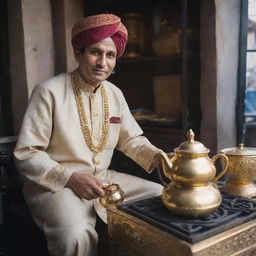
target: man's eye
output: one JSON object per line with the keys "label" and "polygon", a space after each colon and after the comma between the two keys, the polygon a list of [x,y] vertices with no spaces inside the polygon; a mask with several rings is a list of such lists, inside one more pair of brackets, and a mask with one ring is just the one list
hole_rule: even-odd
{"label": "man's eye", "polygon": [[108,56],[112,58],[115,58],[116,57],[115,53],[109,53]]}
{"label": "man's eye", "polygon": [[92,53],[90,54],[97,55],[100,53],[98,51],[94,50],[90,52]]}

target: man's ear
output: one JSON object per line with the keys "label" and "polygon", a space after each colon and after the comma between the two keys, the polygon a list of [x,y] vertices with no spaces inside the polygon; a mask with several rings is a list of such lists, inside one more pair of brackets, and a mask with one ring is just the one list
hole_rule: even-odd
{"label": "man's ear", "polygon": [[74,55],[77,62],[79,62],[79,60],[81,56],[81,51],[74,49],[73,52],[74,50]]}

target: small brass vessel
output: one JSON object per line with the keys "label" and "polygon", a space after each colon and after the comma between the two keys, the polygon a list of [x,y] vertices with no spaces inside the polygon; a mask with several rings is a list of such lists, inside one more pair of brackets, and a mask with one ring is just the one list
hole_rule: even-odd
{"label": "small brass vessel", "polygon": [[145,34],[146,30],[145,25],[145,18],[142,14],[138,13],[127,13],[122,16],[122,21],[126,28],[127,28],[129,36],[129,39],[123,56],[126,57],[131,58],[138,57],[142,56],[144,52],[145,40]]}
{"label": "small brass vessel", "polygon": [[161,56],[175,56],[180,53],[180,32],[178,31],[174,31],[167,19],[165,19],[161,21],[161,28],[159,32],[153,40],[152,47],[154,51],[155,54]]}
{"label": "small brass vessel", "polygon": [[[162,194],[162,200],[165,206],[171,211],[178,214],[195,217],[201,216],[213,211],[218,208],[222,201],[222,197],[218,188],[214,183],[226,172],[228,165],[228,158],[223,154],[216,154],[211,160],[208,156],[209,150],[201,143],[194,140],[194,134],[192,130],[189,130],[187,134],[188,140],[180,144],[180,146],[174,150],[175,153],[173,157],[169,158],[166,153],[160,153],[161,157],[163,174],[172,181],[168,184],[163,182],[164,188]],[[215,159],[222,158],[225,163],[224,169],[216,176]],[[161,172],[159,173],[160,178],[162,178]]]}
{"label": "small brass vessel", "polygon": [[256,186],[253,181],[256,177],[256,148],[246,147],[245,148],[243,144],[239,144],[239,147],[227,148],[220,150],[220,152],[225,154],[229,160],[229,164],[226,175],[227,177],[227,182],[222,190],[228,194],[250,198],[256,196]]}
{"label": "small brass vessel", "polygon": [[104,187],[105,193],[105,195],[99,198],[99,200],[100,204],[106,208],[111,206],[120,204],[123,202],[124,198],[124,193],[123,191],[118,184],[110,184]]}

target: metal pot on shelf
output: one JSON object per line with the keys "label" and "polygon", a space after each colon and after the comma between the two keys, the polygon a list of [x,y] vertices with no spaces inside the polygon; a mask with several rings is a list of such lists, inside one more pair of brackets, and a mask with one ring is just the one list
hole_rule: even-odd
{"label": "metal pot on shelf", "polygon": [[180,53],[180,31],[176,30],[175,32],[165,18],[161,23],[161,27],[160,31],[155,37],[153,40],[152,45],[153,50],[156,55],[161,56],[178,56]]}
{"label": "metal pot on shelf", "polygon": [[142,14],[138,13],[127,13],[122,16],[122,21],[123,23],[126,27],[128,31],[129,37],[129,39],[123,56],[126,57],[131,58],[138,57],[142,56],[144,51],[145,37],[145,26],[144,22],[145,17]]}

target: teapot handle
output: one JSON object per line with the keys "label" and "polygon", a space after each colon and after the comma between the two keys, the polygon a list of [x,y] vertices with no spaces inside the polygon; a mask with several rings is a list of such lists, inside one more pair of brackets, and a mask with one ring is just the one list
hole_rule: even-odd
{"label": "teapot handle", "polygon": [[213,182],[214,183],[218,180],[224,175],[227,170],[229,162],[228,158],[225,154],[221,153],[219,154],[218,154],[214,156],[213,156],[211,160],[213,161],[213,164],[218,158],[222,158],[221,157],[225,159],[225,165],[224,169],[220,172],[218,176],[216,177],[215,178]]}
{"label": "teapot handle", "polygon": [[156,168],[157,168],[157,171],[159,179],[162,184],[166,189],[168,186],[167,182],[165,182],[163,178],[163,174],[162,167],[161,169],[158,165]]}
{"label": "teapot handle", "polygon": [[161,167],[162,167],[161,169],[158,165],[157,168],[157,169],[159,180],[160,180],[162,184],[165,188],[168,187],[168,183],[165,182],[163,178],[164,174],[164,170],[163,167],[164,169],[167,165],[170,169],[172,166],[172,164],[168,162],[169,160],[169,159],[168,155],[164,152],[160,152],[159,155],[161,159],[161,164],[162,162]]}

